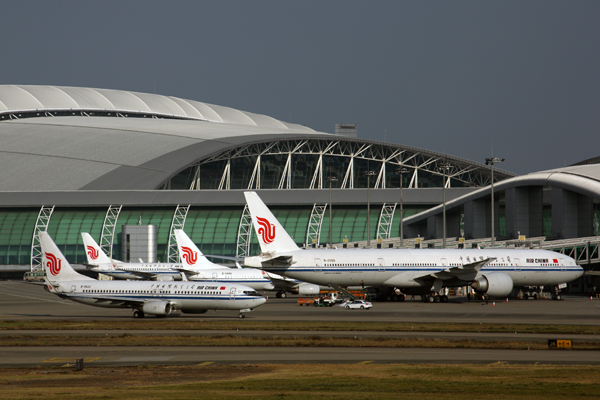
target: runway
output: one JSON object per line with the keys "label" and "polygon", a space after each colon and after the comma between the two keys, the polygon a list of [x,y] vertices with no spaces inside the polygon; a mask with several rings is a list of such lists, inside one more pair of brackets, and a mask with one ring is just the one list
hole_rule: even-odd
{"label": "runway", "polygon": [[[600,364],[600,352],[573,350],[551,350],[545,351],[406,348],[264,347],[137,347],[100,345],[96,347],[0,347],[0,367],[59,365],[70,364],[75,358],[85,358],[89,365],[115,366],[119,365],[229,363],[240,364],[269,363],[495,363]],[[246,320],[238,320],[237,313],[224,311],[199,315],[180,315],[167,318],[189,321],[237,320],[242,324],[246,321],[304,321],[309,324],[313,321],[395,322],[416,322],[493,323],[506,324],[559,324],[600,326],[600,302],[587,297],[567,297],[565,301],[537,300],[515,300],[490,302],[486,305],[454,296],[449,303],[428,304],[415,301],[392,303],[375,303],[372,310],[346,310],[340,307],[325,308],[298,306],[295,298],[271,299],[263,306],[248,314]],[[0,284],[0,320],[29,320],[68,321],[107,320],[115,321],[131,319],[131,310],[90,307],[58,298],[38,286],[3,280]],[[568,337],[541,334],[471,333],[404,332],[364,332],[254,331],[160,331],[161,319],[156,319],[157,330],[149,331],[0,331],[0,341],[3,336],[61,334],[111,337],[125,333],[151,335],[178,335],[299,336],[303,335],[449,339],[540,341],[556,338],[600,341],[599,335],[572,335]]]}
{"label": "runway", "polygon": [[84,358],[85,363],[91,366],[183,365],[208,363],[229,364],[266,364],[329,363],[338,364],[351,363],[420,363],[453,364],[461,363],[478,364],[505,363],[516,364],[531,364],[596,365],[600,364],[599,352],[590,352],[559,350],[547,351],[505,350],[481,350],[414,348],[342,348],[326,347],[306,348],[284,347],[230,347],[226,346],[212,347],[109,347],[50,347],[0,348],[0,367],[57,366],[74,363],[77,358]]}

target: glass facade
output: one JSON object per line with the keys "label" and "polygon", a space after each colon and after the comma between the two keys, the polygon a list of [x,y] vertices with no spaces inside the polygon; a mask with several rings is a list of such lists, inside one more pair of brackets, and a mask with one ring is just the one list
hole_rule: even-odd
{"label": "glass facade", "polygon": [[[242,146],[225,150],[204,160],[199,160],[160,186],[161,189],[193,189],[197,190],[210,189],[275,189],[280,187],[302,189],[327,187],[326,178],[334,175],[339,181],[331,186],[338,188],[366,188],[368,178],[363,174],[367,171],[373,171],[371,188],[399,188],[399,177],[395,170],[401,167],[408,170],[404,177],[403,187],[424,188],[442,186],[443,173],[439,165],[446,165],[446,173],[450,178],[450,187],[479,187],[488,185],[491,178],[489,168],[475,165],[470,161],[442,157],[442,154],[426,154],[414,149],[401,149],[396,146],[347,141],[336,139],[298,139],[284,139]],[[498,170],[494,177],[496,182],[511,176]],[[381,180],[377,180],[385,165],[385,172]],[[289,169],[285,169],[289,158]],[[313,180],[316,175],[322,178]]]}
{"label": "glass facade", "polygon": [[8,209],[0,211],[0,264],[20,264],[25,265],[30,264],[31,250],[31,244],[33,233],[39,210],[15,209]]}
{"label": "glass facade", "polygon": [[[235,256],[237,245],[237,234],[243,209],[231,207],[192,207],[188,213],[185,225],[185,231],[205,254]],[[58,208],[53,212],[47,231],[71,263],[86,263],[86,258],[80,233],[87,232],[99,243],[106,209],[78,208]],[[39,209],[9,209],[0,211],[0,265],[30,265],[31,242]],[[170,228],[175,207],[123,207],[116,225],[113,243],[113,258],[121,259],[122,225],[157,225],[157,259],[165,262],[168,258],[168,245]],[[350,241],[366,240],[367,212],[366,207],[338,207],[334,204],[332,225],[334,243],[341,243],[345,237]],[[273,213],[299,246],[305,243],[312,206],[295,208],[272,208]],[[381,204],[371,204],[370,225],[371,240],[376,237],[378,219],[381,211]],[[322,223],[321,243],[327,243],[329,235],[329,213],[326,212]],[[400,221],[398,206],[392,224],[392,236],[398,236]],[[252,234],[251,254],[258,254],[260,250],[256,236]],[[405,218],[425,209],[423,208],[405,208]]]}

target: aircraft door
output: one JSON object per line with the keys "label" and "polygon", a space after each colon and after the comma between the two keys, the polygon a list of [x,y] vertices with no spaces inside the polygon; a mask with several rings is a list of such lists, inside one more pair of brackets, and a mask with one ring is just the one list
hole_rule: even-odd
{"label": "aircraft door", "polygon": [[72,285],[71,287],[71,291],[73,294],[76,290],[76,285]]}
{"label": "aircraft door", "polygon": [[515,266],[515,271],[521,271],[521,266],[520,259],[518,258],[513,258],[514,268]]}
{"label": "aircraft door", "polygon": [[212,277],[215,282],[218,278],[217,273],[213,273],[212,276]]}
{"label": "aircraft door", "polygon": [[230,294],[229,299],[231,300],[235,300],[236,287],[232,287],[230,291]]}
{"label": "aircraft door", "polygon": [[322,271],[322,262],[320,258],[316,258],[314,259],[315,265],[315,271],[319,271],[318,272]]}
{"label": "aircraft door", "polygon": [[559,258],[559,262],[561,267],[561,271],[566,271],[564,259],[563,258]]}
{"label": "aircraft door", "polygon": [[446,258],[441,258],[441,265],[444,266],[448,266],[448,263]]}
{"label": "aircraft door", "polygon": [[385,272],[385,262],[383,258],[378,258],[378,264],[380,273],[381,272]]}

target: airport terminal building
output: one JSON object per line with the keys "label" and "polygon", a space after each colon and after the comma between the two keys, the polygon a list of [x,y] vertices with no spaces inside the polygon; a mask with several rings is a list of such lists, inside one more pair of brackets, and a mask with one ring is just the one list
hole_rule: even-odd
{"label": "airport terminal building", "polygon": [[[401,207],[404,212],[405,247],[415,245],[410,239],[421,238],[439,247],[445,207],[448,237],[474,240],[491,236],[490,191],[492,168],[481,163],[427,150],[357,138],[354,126],[338,125],[337,134],[324,133],[262,115],[175,97],[115,90],[48,86],[0,85],[0,265],[37,265],[40,261],[37,231],[47,230],[71,262],[84,263],[85,255],[80,232],[88,232],[116,259],[137,260],[136,247],[150,247],[143,261],[168,261],[175,257],[172,229],[183,227],[204,253],[231,256],[258,253],[258,247],[251,234],[243,191],[256,190],[299,245],[322,245],[329,242],[330,210],[332,243],[373,241],[372,245],[399,246]],[[597,163],[521,176],[494,168],[495,232],[499,239],[516,239],[521,235],[568,239],[598,236],[600,169]]]}

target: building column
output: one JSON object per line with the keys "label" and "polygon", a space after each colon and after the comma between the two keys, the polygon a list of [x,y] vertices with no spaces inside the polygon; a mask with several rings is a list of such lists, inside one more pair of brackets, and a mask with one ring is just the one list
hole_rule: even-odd
{"label": "building column", "polygon": [[593,199],[589,197],[564,189],[552,187],[552,232],[553,236],[563,239],[591,236],[593,235]]}

